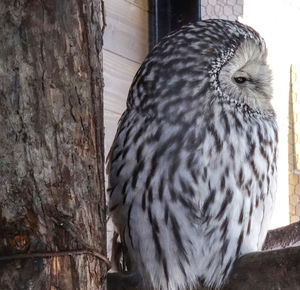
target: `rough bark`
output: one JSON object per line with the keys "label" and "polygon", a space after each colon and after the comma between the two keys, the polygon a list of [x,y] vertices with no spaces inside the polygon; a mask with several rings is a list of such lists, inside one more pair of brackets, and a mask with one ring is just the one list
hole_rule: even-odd
{"label": "rough bark", "polygon": [[106,265],[96,254],[106,255],[106,221],[104,183],[102,77],[102,60],[101,5],[100,0],[1,0],[0,5],[0,252],[0,257],[29,253],[83,250],[90,250],[94,252],[80,252],[69,255],[43,257],[37,256],[0,261],[0,289],[105,289]]}

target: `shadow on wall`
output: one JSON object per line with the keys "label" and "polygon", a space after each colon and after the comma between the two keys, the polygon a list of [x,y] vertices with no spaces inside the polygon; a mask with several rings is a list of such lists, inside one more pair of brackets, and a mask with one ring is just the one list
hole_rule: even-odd
{"label": "shadow on wall", "polygon": [[202,20],[209,19],[217,18],[230,20],[234,21],[240,19],[238,18],[243,16],[243,12],[244,0],[202,0],[201,3],[201,15]]}

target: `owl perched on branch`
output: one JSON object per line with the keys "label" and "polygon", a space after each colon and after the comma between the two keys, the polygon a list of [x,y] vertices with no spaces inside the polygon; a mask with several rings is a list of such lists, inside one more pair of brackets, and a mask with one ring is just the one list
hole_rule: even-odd
{"label": "owl perched on branch", "polygon": [[141,277],[139,289],[192,289],[201,281],[204,285],[219,288],[224,284],[236,259],[244,254],[261,249],[266,235],[274,202],[276,188],[277,126],[272,105],[271,72],[266,62],[267,51],[264,41],[253,29],[237,22],[222,20],[207,20],[186,26],[164,38],[147,57],[137,73],[130,90],[127,102],[127,108],[121,118],[115,140],[110,153],[109,175],[110,189],[109,210],[116,228],[127,248],[132,271]]}

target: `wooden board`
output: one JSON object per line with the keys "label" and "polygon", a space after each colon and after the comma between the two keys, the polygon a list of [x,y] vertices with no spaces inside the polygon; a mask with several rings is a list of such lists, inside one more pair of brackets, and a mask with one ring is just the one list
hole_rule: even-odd
{"label": "wooden board", "polygon": [[105,135],[105,158],[106,158],[109,151],[112,143],[114,139],[115,134],[117,129],[118,122],[121,116],[120,114],[117,114],[108,110],[105,110],[104,113],[104,123],[105,131],[104,129]]}
{"label": "wooden board", "polygon": [[148,0],[125,0],[125,1],[130,3],[144,10],[145,11],[149,11],[148,2]]}
{"label": "wooden board", "polygon": [[130,86],[133,78],[136,72],[139,68],[140,64],[131,61],[108,51],[104,50],[103,52],[104,76],[104,109],[120,114],[125,110],[127,97]]}
{"label": "wooden board", "polygon": [[[107,26],[104,35],[104,48],[107,50],[134,61],[141,63],[147,54],[148,52],[148,12],[133,4],[124,0],[110,0],[105,2],[105,10]],[[138,3],[143,1],[131,0]]]}

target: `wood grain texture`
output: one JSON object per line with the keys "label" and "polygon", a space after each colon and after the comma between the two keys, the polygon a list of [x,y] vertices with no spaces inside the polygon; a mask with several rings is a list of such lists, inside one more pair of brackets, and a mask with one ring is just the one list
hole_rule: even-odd
{"label": "wood grain texture", "polygon": [[105,9],[107,26],[104,35],[104,48],[119,55],[139,63],[141,63],[147,54],[148,50],[148,12],[129,2],[124,0],[110,0],[105,2]]}
{"label": "wood grain texture", "polygon": [[[104,49],[103,53],[104,77],[105,86],[104,91],[104,114],[105,136],[105,157],[108,153],[116,132],[119,118],[125,109],[128,92],[133,78],[141,63],[144,59],[148,51],[148,0],[105,0],[105,10],[107,26],[104,35]],[[108,224],[108,235],[110,241],[113,230],[111,224]],[[110,253],[110,244],[107,249]]]}
{"label": "wood grain texture", "polygon": [[[104,174],[102,78],[100,1],[92,0],[55,0],[51,1],[29,0],[14,1],[2,0],[0,6],[0,189],[0,256],[25,253],[78,250],[90,248],[106,256],[106,247]],[[105,289],[106,265],[94,255],[83,255],[43,258],[36,257],[22,260],[0,261],[0,288],[5,290],[28,289],[36,290],[45,289],[79,289],[84,290]]]}
{"label": "wood grain texture", "polygon": [[103,71],[105,87],[104,88],[104,109],[118,114],[122,114],[126,107],[126,103],[128,92],[135,74],[139,68],[140,64],[131,61],[125,58],[119,56],[113,53],[103,50],[103,57],[104,71]]}
{"label": "wood grain texture", "polygon": [[148,2],[148,0],[125,0],[125,1],[134,5],[144,10],[145,11],[149,11]]}
{"label": "wood grain texture", "polygon": [[120,120],[121,115],[110,111],[109,110],[105,110],[104,112],[104,116],[105,136],[105,155],[106,157],[108,153],[112,144],[117,129],[119,118]]}

